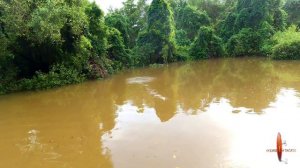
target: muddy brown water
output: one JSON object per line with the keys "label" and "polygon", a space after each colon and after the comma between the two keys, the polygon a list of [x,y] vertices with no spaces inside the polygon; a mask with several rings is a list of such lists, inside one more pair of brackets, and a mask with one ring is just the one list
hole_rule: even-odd
{"label": "muddy brown water", "polygon": [[[130,70],[114,75],[106,80],[96,81],[44,91],[18,93],[0,96],[0,168],[206,168],[291,167],[300,167],[300,61],[272,61],[260,58],[237,58],[235,59],[217,59],[186,63],[178,63],[158,68],[145,68]],[[276,153],[267,151],[267,149],[276,149],[276,138],[279,131],[287,144],[284,148],[291,148],[299,150],[293,153],[283,152],[283,159],[288,159],[288,164],[278,162]]]}

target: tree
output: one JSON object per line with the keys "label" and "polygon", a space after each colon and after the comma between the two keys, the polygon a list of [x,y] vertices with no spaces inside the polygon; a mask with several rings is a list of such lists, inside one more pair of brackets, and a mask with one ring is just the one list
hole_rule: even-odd
{"label": "tree", "polygon": [[192,41],[193,41],[198,32],[199,28],[202,26],[209,26],[210,24],[210,19],[206,13],[198,11],[196,8],[192,7],[186,3],[182,2],[181,5],[176,5],[178,6],[174,9],[175,13],[176,29],[179,30],[185,30],[183,31],[187,32],[187,38]]}
{"label": "tree", "polygon": [[[7,78],[12,78],[13,75],[9,75],[8,71],[12,70],[13,69],[11,65],[13,59],[13,55],[12,54],[9,50],[8,48],[10,44],[9,44],[10,42],[6,35],[4,26],[5,26],[4,22],[3,18],[4,19],[3,15],[4,15],[5,8],[7,8],[6,4],[5,3],[1,1],[0,4],[0,42],[1,40],[0,50],[0,86],[2,82],[3,84],[5,79],[5,81],[10,80]],[[15,71],[14,74],[16,73]]]}
{"label": "tree", "polygon": [[198,10],[202,11],[206,11],[208,15],[212,20],[214,22],[215,22],[222,17],[221,15],[225,10],[225,3],[221,0],[188,0],[188,1],[191,5],[196,7]]}
{"label": "tree", "polygon": [[[238,0],[235,10],[229,13],[225,20],[221,26],[223,30],[223,36],[228,36],[225,32],[229,31],[232,35],[236,33],[237,33],[244,28],[251,28],[255,30],[259,30],[262,26],[264,22],[267,22],[275,28],[277,29],[281,29],[285,27],[285,14],[283,10],[282,9],[281,0],[274,0],[276,1],[270,0],[263,1],[261,0]],[[234,32],[230,31],[230,29],[234,29]]]}
{"label": "tree", "polygon": [[132,64],[132,60],[124,44],[123,39],[120,32],[116,29],[114,28],[110,28],[109,30],[108,37],[108,41],[109,45],[107,50],[108,52],[108,56],[110,60],[114,61],[114,69],[119,70],[117,69],[121,69],[124,67],[130,67]]}
{"label": "tree", "polygon": [[[1,41],[0,50],[1,50],[0,57],[1,62],[0,67],[1,72],[5,72],[5,77],[0,75],[0,86],[2,90],[12,91],[18,89],[26,89],[35,88],[34,84],[42,86],[46,88],[79,81],[85,77],[89,77],[92,69],[96,64],[103,73],[104,66],[108,64],[105,68],[109,66],[107,55],[107,35],[103,12],[99,8],[95,3],[90,3],[86,0],[76,0],[72,1],[64,0],[55,0],[51,1],[37,0],[30,0],[26,1],[17,0],[13,1],[0,1],[0,37]],[[73,77],[78,76],[78,80],[68,78],[66,82],[58,80],[66,80],[64,76],[69,75]],[[13,82],[17,84],[15,88],[5,86],[5,83]],[[42,85],[40,79],[45,79],[54,80],[47,82],[43,80]]]}
{"label": "tree", "polygon": [[88,5],[88,6],[85,10],[86,13],[89,18],[89,22],[87,28],[86,26],[85,34],[91,41],[93,48],[94,55],[98,56],[99,57],[105,57],[106,53],[107,43],[107,35],[106,28],[104,20],[104,14],[101,10],[95,3],[92,3]]}
{"label": "tree", "polygon": [[174,58],[175,48],[175,35],[174,22],[173,13],[168,3],[164,0],[153,0],[150,6],[148,13],[148,19],[147,30],[143,33],[140,34],[139,41],[140,52],[141,52],[147,57],[143,59],[149,63],[166,63],[174,61],[175,57]]}
{"label": "tree", "polygon": [[129,34],[129,26],[127,18],[126,19],[123,15],[116,13],[112,13],[105,17],[105,22],[107,26],[115,28],[120,32],[122,37],[124,41],[125,46],[128,48],[129,48],[130,39]]}
{"label": "tree", "polygon": [[287,1],[284,6],[284,10],[288,13],[288,23],[290,24],[294,24],[298,25],[299,29],[300,27],[300,0],[287,0]]}
{"label": "tree", "polygon": [[[133,0],[125,0],[127,1],[123,2],[123,7],[119,10],[111,12],[111,14],[116,13],[120,14],[124,17],[122,18],[127,21],[128,27],[128,32],[129,40],[128,45],[130,49],[134,48],[136,44],[137,38],[138,40],[138,35],[141,31],[145,30],[147,22],[147,12],[149,7],[147,3],[146,4],[147,0],[138,0],[135,4],[135,1]],[[122,34],[122,31],[118,29],[119,30]],[[126,44],[126,39],[124,39],[125,41]]]}
{"label": "tree", "polygon": [[221,37],[227,42],[228,42],[227,46],[228,53],[231,53],[235,55],[239,55],[243,54],[250,55],[263,54],[262,49],[263,44],[274,34],[274,30],[284,30],[285,26],[285,13],[282,9],[281,0],[268,0],[264,1],[260,0],[238,0],[235,10],[229,13],[224,21],[219,24],[217,30],[219,30]]}
{"label": "tree", "polygon": [[199,29],[199,33],[197,38],[192,45],[191,49],[190,50],[190,55],[195,59],[207,59],[213,57],[220,57],[224,55],[224,50],[222,44],[222,39],[215,35],[213,29],[210,27],[206,27],[204,26]]}
{"label": "tree", "polygon": [[7,7],[4,11],[3,21],[5,26],[6,35],[10,42],[11,47],[11,52],[14,56],[13,62],[18,68],[20,70],[18,74],[19,77],[32,77],[36,71],[48,72],[52,65],[68,60],[72,61],[72,57],[76,57],[76,50],[75,46],[81,38],[85,25],[87,25],[87,18],[85,14],[85,8],[88,3],[86,0],[80,1],[72,1],[72,3],[62,2],[58,0],[48,1],[37,1],[31,0],[25,1],[18,0],[14,1],[6,1]]}
{"label": "tree", "polygon": [[261,38],[258,33],[254,30],[250,28],[243,28],[239,33],[232,36],[229,40],[226,47],[227,47],[227,51],[230,56],[245,56],[258,55],[260,51],[261,42]]}

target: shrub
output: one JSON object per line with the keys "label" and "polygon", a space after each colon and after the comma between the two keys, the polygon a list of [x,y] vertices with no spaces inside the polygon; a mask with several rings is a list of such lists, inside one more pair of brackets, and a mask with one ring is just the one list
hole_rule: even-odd
{"label": "shrub", "polygon": [[276,45],[273,49],[272,55],[271,57],[272,59],[283,60],[293,60],[300,59],[300,40],[296,41],[295,41],[288,43],[284,43]]}
{"label": "shrub", "polygon": [[78,71],[73,68],[64,66],[65,65],[54,65],[49,73],[36,72],[36,76],[35,76],[31,79],[24,79],[18,82],[18,90],[33,90],[48,89],[52,88],[69,84],[79,83],[85,80],[85,77],[78,72]]}
{"label": "shrub", "polygon": [[237,34],[232,36],[229,40],[226,47],[227,51],[230,56],[243,56],[256,55],[260,53],[260,50],[261,38],[259,34],[251,29],[252,28],[244,28]]}
{"label": "shrub", "polygon": [[187,46],[177,46],[177,50],[175,51],[177,51],[175,57],[176,55],[176,60],[179,61],[186,61],[190,60],[189,49],[189,47]]}
{"label": "shrub", "polygon": [[85,76],[81,74],[73,67],[66,67],[68,66],[58,64],[52,67],[49,73],[45,73],[41,72],[40,71],[36,72],[36,75],[29,79],[25,78],[18,81],[14,81],[10,80],[9,83],[0,83],[0,94],[2,94],[19,91],[24,90],[35,90],[48,89],[66,85],[71,84],[83,82],[85,80]]}
{"label": "shrub", "polygon": [[271,58],[274,59],[281,59],[279,60],[286,59],[300,59],[300,33],[297,29],[295,25],[294,25],[290,27],[285,31],[282,31],[278,32],[272,37],[271,42],[273,45],[273,47],[271,49]]}

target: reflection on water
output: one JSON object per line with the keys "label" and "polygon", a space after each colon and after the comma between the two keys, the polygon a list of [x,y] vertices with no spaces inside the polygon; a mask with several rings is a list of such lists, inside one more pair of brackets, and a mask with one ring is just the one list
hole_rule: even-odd
{"label": "reflection on water", "polygon": [[38,167],[49,168],[154,168],[162,168],[171,167],[176,168],[259,167],[300,167],[300,151],[296,153],[284,153],[283,157],[289,160],[288,166],[278,162],[276,153],[267,153],[266,149],[275,148],[277,132],[280,132],[290,148],[300,149],[300,133],[297,129],[300,125],[300,62],[294,61],[274,62],[258,58],[244,58],[242,59],[218,59],[182,64],[174,64],[158,68],[151,68],[132,70],[118,74],[106,80],[86,83],[42,92],[31,92],[8,95],[0,97],[0,167],[11,168],[19,167],[26,168]]}
{"label": "reflection on water", "polygon": [[128,84],[139,84],[148,83],[154,80],[156,78],[150,77],[134,77],[132,78],[128,78],[127,81]]}

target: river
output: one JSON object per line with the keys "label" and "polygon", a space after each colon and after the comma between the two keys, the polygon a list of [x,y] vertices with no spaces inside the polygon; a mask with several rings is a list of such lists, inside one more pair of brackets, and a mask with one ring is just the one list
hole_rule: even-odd
{"label": "river", "polygon": [[[213,59],[204,61],[172,64],[161,67],[144,68],[129,70],[116,74],[105,80],[87,82],[80,84],[45,91],[17,93],[6,95],[0,97],[0,168],[7,168],[224,168],[231,167],[235,168],[284,167],[299,167],[300,163],[300,61],[272,61],[261,58],[236,58],[234,59]],[[276,152],[267,152],[268,149],[276,149],[276,138],[279,131],[287,144],[284,148],[297,149],[297,152],[283,152],[283,159],[288,159],[288,164],[279,163]]]}

